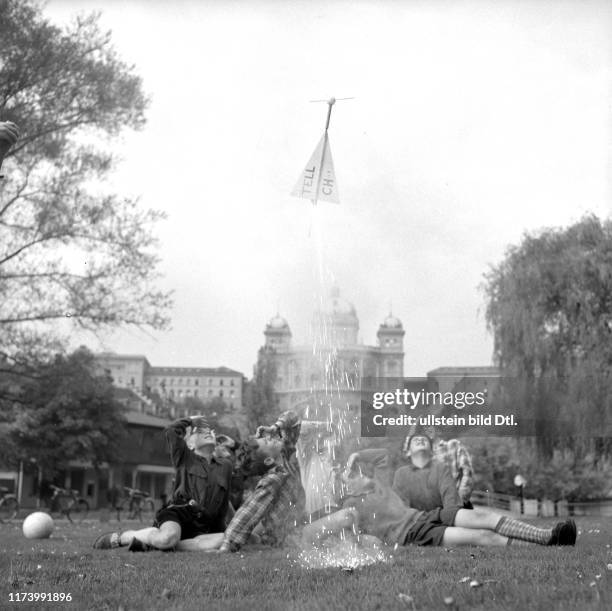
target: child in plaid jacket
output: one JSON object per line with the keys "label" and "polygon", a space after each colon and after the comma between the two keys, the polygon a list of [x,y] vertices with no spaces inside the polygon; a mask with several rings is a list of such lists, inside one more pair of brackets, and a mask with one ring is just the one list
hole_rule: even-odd
{"label": "child in plaid jacket", "polygon": [[225,531],[220,552],[236,551],[245,544],[252,534],[256,534],[262,542],[270,544],[282,544],[288,532],[296,526],[301,513],[300,508],[303,496],[295,448],[300,432],[300,423],[297,415],[292,412],[284,412],[271,427],[258,427],[256,437],[248,440],[243,446],[241,461],[245,472],[254,475],[261,475],[255,489],[239,508]]}

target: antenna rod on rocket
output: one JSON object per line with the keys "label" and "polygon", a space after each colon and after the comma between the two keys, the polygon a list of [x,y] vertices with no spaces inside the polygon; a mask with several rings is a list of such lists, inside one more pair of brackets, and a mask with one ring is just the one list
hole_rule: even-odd
{"label": "antenna rod on rocket", "polygon": [[335,97],[331,97],[327,102],[328,106],[328,110],[325,128],[325,132],[327,132],[329,127],[331,116],[332,108],[336,101]]}
{"label": "antenna rod on rocket", "polygon": [[336,101],[354,99],[353,97],[338,98],[332,97],[326,100],[312,100],[309,102],[324,102],[328,104],[328,110],[324,132],[327,133],[329,128],[331,116],[332,108]]}

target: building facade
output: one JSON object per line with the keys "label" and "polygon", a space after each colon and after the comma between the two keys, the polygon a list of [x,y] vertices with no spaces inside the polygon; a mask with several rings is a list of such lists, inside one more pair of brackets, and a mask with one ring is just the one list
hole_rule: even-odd
{"label": "building facade", "polygon": [[[350,302],[342,298],[338,289],[334,287],[328,300],[315,315],[313,339],[310,345],[294,344],[291,329],[287,320],[278,314],[269,321],[264,330],[265,346],[270,349],[276,370],[275,392],[280,410],[294,409],[311,418],[329,420],[332,411],[341,412],[346,420],[356,422],[361,411],[362,389],[389,390],[398,388],[417,392],[424,390],[444,393],[471,392],[484,392],[490,402],[499,391],[499,370],[495,367],[439,367],[418,378],[405,378],[403,374],[404,360],[404,330],[401,320],[390,313],[378,327],[376,345],[366,345],[358,340],[359,322],[355,308]],[[351,427],[352,434],[357,430]]]}
{"label": "building facade", "polygon": [[[335,287],[321,309],[315,313],[313,324],[313,341],[309,344],[294,344],[291,329],[286,319],[277,315],[270,320],[264,330],[265,346],[271,350],[275,362],[276,374],[275,389],[280,409],[308,410],[311,416],[333,403],[358,413],[360,399],[360,383],[363,378],[388,377],[402,377],[404,356],[403,343],[404,331],[401,321],[390,313],[378,327],[376,345],[365,345],[358,340],[359,322],[354,305],[341,297],[339,289]],[[326,417],[319,413],[319,417]]]}
{"label": "building facade", "polygon": [[184,415],[181,405],[188,397],[207,402],[216,398],[222,399],[231,411],[241,411],[243,404],[243,387],[244,377],[242,373],[225,367],[208,368],[190,367],[156,367],[151,365],[144,355],[127,355],[112,353],[102,353],[94,356],[98,367],[109,374],[117,388],[130,390],[142,403],[141,411],[146,411],[155,414],[160,412],[160,406],[166,403],[169,416],[176,417]]}
{"label": "building facade", "polygon": [[[103,464],[96,469],[89,463],[72,461],[66,470],[56,476],[55,484],[70,489],[77,490],[78,494],[87,500],[91,508],[105,507],[108,503],[109,491],[113,488],[123,491],[124,486],[141,489],[154,498],[159,508],[162,495],[171,492],[174,470],[170,464],[170,457],[163,430],[169,424],[168,420],[133,411],[126,411],[127,435],[122,441],[117,462],[110,464]],[[17,495],[22,507],[36,507],[39,503],[38,489],[40,480],[40,474],[35,464],[29,464],[16,471],[0,472],[0,482]]]}

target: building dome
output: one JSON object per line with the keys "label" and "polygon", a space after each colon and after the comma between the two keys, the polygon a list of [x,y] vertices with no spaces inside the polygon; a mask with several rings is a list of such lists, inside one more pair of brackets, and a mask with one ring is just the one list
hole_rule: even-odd
{"label": "building dome", "polygon": [[316,314],[316,317],[320,316],[318,324],[323,323],[326,328],[324,335],[328,335],[327,340],[338,346],[355,345],[358,341],[357,336],[359,328],[359,322],[355,308],[352,303],[340,297],[339,288],[335,287],[331,291],[330,296],[322,305],[321,311]]}
{"label": "building dome", "polygon": [[383,322],[381,326],[388,329],[402,329],[402,324],[400,319],[396,317],[391,314],[389,314]]}
{"label": "building dome", "polygon": [[344,317],[347,316],[356,318],[356,310],[352,303],[341,297],[338,287],[334,287],[331,292],[330,298],[324,306],[324,312],[329,315],[336,316],[340,316]]}
{"label": "building dome", "polygon": [[287,320],[278,314],[270,319],[269,323],[268,323],[267,327],[271,329],[288,329],[289,327]]}

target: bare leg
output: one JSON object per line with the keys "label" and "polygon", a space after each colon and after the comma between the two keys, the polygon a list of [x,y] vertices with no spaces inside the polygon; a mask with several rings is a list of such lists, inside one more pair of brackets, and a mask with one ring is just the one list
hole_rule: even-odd
{"label": "bare leg", "polygon": [[372,535],[359,534],[355,539],[354,544],[356,552],[359,551],[368,554],[377,554],[386,548],[385,547],[384,543],[378,538]]}
{"label": "bare leg", "polygon": [[141,540],[148,539],[149,533],[158,530],[157,528],[153,527],[149,527],[138,530],[126,530],[121,532],[120,539],[120,546],[127,546],[131,543],[134,538],[138,538],[142,537]]}
{"label": "bare leg", "polygon": [[[480,546],[504,546],[508,544],[508,538],[486,529],[471,529],[460,527],[447,527],[444,533],[442,544],[448,547],[456,547],[465,545]],[[464,510],[471,512],[473,510]]]}
{"label": "bare leg", "polygon": [[346,528],[350,528],[355,535],[357,531],[357,511],[352,508],[346,508],[333,513],[305,526],[302,534],[303,542],[307,545],[314,545],[323,538],[339,533]]}
{"label": "bare leg", "polygon": [[546,545],[550,545],[553,535],[553,530],[549,528],[542,528],[508,517],[492,512],[477,510],[470,510],[460,509],[457,513],[455,519],[454,526],[472,529],[485,529],[493,531],[505,537]]}
{"label": "bare leg", "polygon": [[[572,545],[576,542],[575,529],[575,524],[560,523],[554,528],[543,528],[489,511],[460,509],[455,517],[455,526],[460,526],[466,528],[485,528],[516,541],[524,541],[541,545]],[[573,529],[573,540],[570,533]]]}
{"label": "bare leg", "polygon": [[172,521],[166,521],[159,528],[153,527],[144,528],[139,530],[130,530],[124,531],[121,535],[121,545],[129,545],[132,541],[135,538],[144,543],[152,546],[158,549],[170,549],[176,546],[180,540],[181,532],[180,524]]}
{"label": "bare leg", "polygon": [[460,509],[456,515],[454,525],[456,527],[461,527],[467,529],[483,529],[494,530],[502,517],[501,515],[493,512],[478,510],[476,509],[472,510]]}
{"label": "bare leg", "polygon": [[208,552],[215,551],[220,548],[223,541],[224,533],[215,533],[199,535],[191,539],[187,539],[179,541],[176,547],[177,551],[201,551]]}
{"label": "bare leg", "polygon": [[382,548],[383,544],[381,540],[375,536],[371,535],[360,534],[357,538],[357,543],[366,547],[377,548]]}

